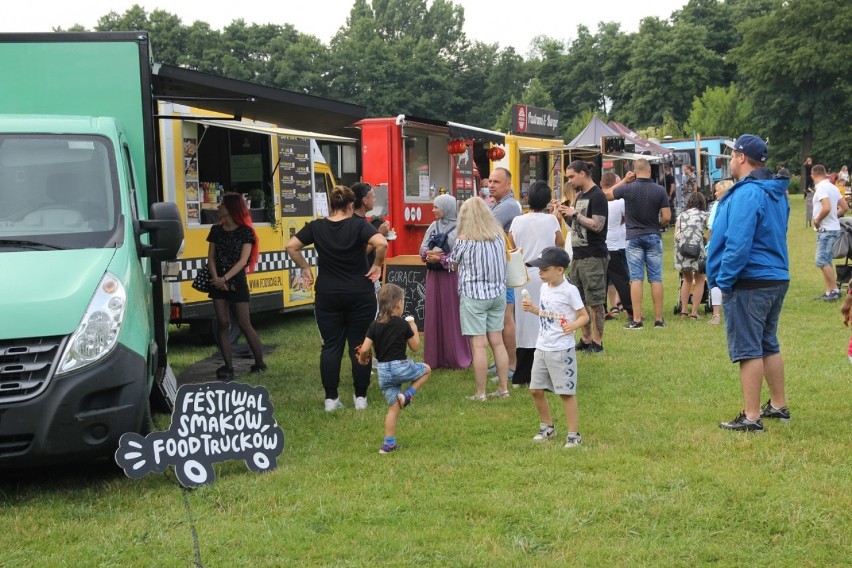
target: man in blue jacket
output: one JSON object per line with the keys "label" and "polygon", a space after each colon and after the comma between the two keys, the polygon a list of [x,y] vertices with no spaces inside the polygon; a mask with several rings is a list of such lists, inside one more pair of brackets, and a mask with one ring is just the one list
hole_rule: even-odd
{"label": "man in blue jacket", "polygon": [[[722,290],[729,355],[732,362],[738,362],[744,403],[742,412],[731,421],[719,424],[722,429],[751,432],[762,432],[764,428],[761,418],[776,418],[786,422],[790,420],[790,413],[786,405],[784,386],[784,366],[777,337],[778,321],[790,278],[786,235],[790,208],[786,195],[787,179],[773,179],[772,172],[765,168],[767,145],[759,136],[744,134],[732,144],[731,169],[733,177],[739,180],[719,201],[707,256],[707,276],[711,286],[717,286]],[[760,406],[761,387],[764,376],[769,387],[770,399],[764,406]]]}

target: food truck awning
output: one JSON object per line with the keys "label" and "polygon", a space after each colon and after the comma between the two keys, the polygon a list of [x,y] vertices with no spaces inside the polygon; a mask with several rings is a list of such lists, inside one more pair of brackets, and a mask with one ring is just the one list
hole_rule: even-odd
{"label": "food truck awning", "polygon": [[505,134],[499,132],[461,124],[448,121],[447,125],[449,129],[449,133],[452,138],[469,138],[475,140],[479,140],[501,145],[505,145]]}
{"label": "food truck awning", "polygon": [[291,136],[305,138],[310,138],[322,141],[345,143],[355,143],[358,141],[353,138],[323,134],[314,132],[305,131],[283,128],[272,125],[263,125],[261,124],[227,120],[211,120],[193,119],[189,121],[208,126],[213,126],[252,132],[265,134]]}
{"label": "food truck awning", "polygon": [[412,126],[418,123],[433,127],[440,127],[447,128],[450,138],[461,138],[494,143],[501,145],[505,145],[505,134],[500,132],[457,123],[449,121],[443,121],[407,115],[399,115],[397,118],[397,125],[411,124]]}
{"label": "food truck awning", "polygon": [[650,162],[664,161],[664,156],[640,154],[628,152],[620,152],[618,153],[603,153],[604,158],[612,159],[633,160],[644,159]]}
{"label": "food truck awning", "polygon": [[357,132],[352,124],[366,116],[366,107],[362,106],[214,75],[165,64],[154,64],[153,93],[159,99],[182,103],[241,118],[247,118],[299,130],[326,133],[339,136]]}

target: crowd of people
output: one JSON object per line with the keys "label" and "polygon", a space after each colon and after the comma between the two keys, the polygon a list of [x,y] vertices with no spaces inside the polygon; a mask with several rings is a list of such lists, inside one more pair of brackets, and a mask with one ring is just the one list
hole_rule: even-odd
{"label": "crowd of people", "polygon": [[[474,393],[467,399],[477,402],[510,397],[509,384],[528,387],[541,423],[533,441],[544,442],[557,434],[544,393],[549,390],[562,399],[567,427],[565,447],[581,445],[577,399],[577,352],[603,353],[604,324],[622,310],[627,315],[626,330],[643,330],[643,284],[648,281],[653,302],[654,328],[664,328],[662,231],[668,227],[675,209],[673,267],[681,274],[676,311],[682,319],[698,319],[706,282],[714,311],[709,324],[720,324],[724,312],[729,358],[739,366],[744,408],[733,420],[720,423],[722,429],[751,432],[764,430],[763,419],[791,420],[784,389],[784,366],[777,337],[778,320],[790,280],[786,237],[789,213],[788,176],[766,169],[767,145],[757,136],[745,134],[731,144],[731,179],[716,183],[711,208],[688,171],[679,195],[654,181],[649,161],[639,158],[623,179],[608,172],[596,183],[587,164],[578,160],[566,166],[564,199],[557,201],[545,181],[535,182],[527,192],[529,211],[524,214],[511,189],[511,172],[499,166],[489,174],[488,194],[466,200],[459,209],[453,195],[438,195],[433,202],[434,221],[427,229],[418,252],[427,269],[423,364],[409,360],[407,349],[419,350],[420,336],[412,318],[404,318],[404,291],[395,284],[378,285],[387,249],[387,222],[367,219],[374,198],[369,184],[335,187],[330,194],[330,216],[307,223],[285,246],[307,287],[315,283],[312,269],[300,251],[309,244],[317,248],[317,273],[314,309],[321,339],[320,372],[328,413],[343,408],[339,393],[341,363],[347,344],[353,380],[355,410],[366,410],[368,389],[374,369],[388,406],[381,454],[395,451],[397,418],[436,368],[474,370]],[[257,237],[239,194],[227,194],[220,208],[220,223],[211,229],[209,259],[214,288],[211,293],[221,330],[226,330],[233,312],[255,356],[254,373],[266,370],[259,340],[249,320],[246,275],[257,260]],[[832,265],[831,249],[840,232],[839,220],[850,207],[821,164],[809,164],[806,183],[814,183],[812,223],[817,233],[816,264],[825,277],[826,290],[818,299],[833,302],[841,297]],[[529,275],[519,303],[506,283],[508,251],[520,248]],[[234,378],[226,331],[220,331],[220,347],[226,364],[216,372],[219,379]],[[852,295],[848,295],[842,309],[845,324],[852,324]],[[769,401],[759,404],[763,380],[769,386]],[[487,393],[489,371],[497,390]],[[489,347],[494,361],[489,369]]]}

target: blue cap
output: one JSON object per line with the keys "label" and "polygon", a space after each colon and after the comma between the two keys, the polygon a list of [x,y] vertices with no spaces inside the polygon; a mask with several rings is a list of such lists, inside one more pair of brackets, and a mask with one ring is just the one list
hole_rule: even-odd
{"label": "blue cap", "polygon": [[726,146],[753,159],[762,162],[766,162],[768,151],[766,143],[759,136],[748,134],[743,134],[734,143],[727,141],[725,142]]}

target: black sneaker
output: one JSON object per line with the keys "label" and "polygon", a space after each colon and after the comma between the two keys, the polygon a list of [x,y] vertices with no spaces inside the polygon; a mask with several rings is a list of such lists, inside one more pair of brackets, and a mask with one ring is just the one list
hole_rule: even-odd
{"label": "black sneaker", "polygon": [[729,422],[724,422],[720,423],[720,428],[733,431],[754,432],[764,432],[764,427],[760,418],[753,421],[747,419],[745,413],[741,412],[736,418]]}
{"label": "black sneaker", "polygon": [[643,328],[643,324],[641,321],[637,322],[632,319],[624,326],[624,329],[632,329],[636,330],[641,329]]}
{"label": "black sneaker", "polygon": [[602,345],[595,342],[591,342],[585,350],[589,353],[603,353],[604,349]]}
{"label": "black sneaker", "polygon": [[761,418],[775,419],[779,419],[782,421],[787,422],[791,420],[789,409],[785,406],[779,409],[772,406],[770,398],[761,409],[760,414]]}
{"label": "black sneaker", "polygon": [[662,320],[656,320],[654,324],[654,328],[662,328],[666,327],[665,322]]}
{"label": "black sneaker", "polygon": [[594,343],[595,342],[587,343],[582,340],[581,340],[576,343],[576,345],[575,350],[578,352],[582,352],[589,351]]}
{"label": "black sneaker", "polygon": [[216,370],[216,376],[218,379],[229,380],[233,379],[235,377],[233,368],[226,365],[223,365]]}
{"label": "black sneaker", "polygon": [[268,368],[266,364],[261,364],[259,365],[255,364],[250,367],[250,373],[262,373],[266,372]]}

